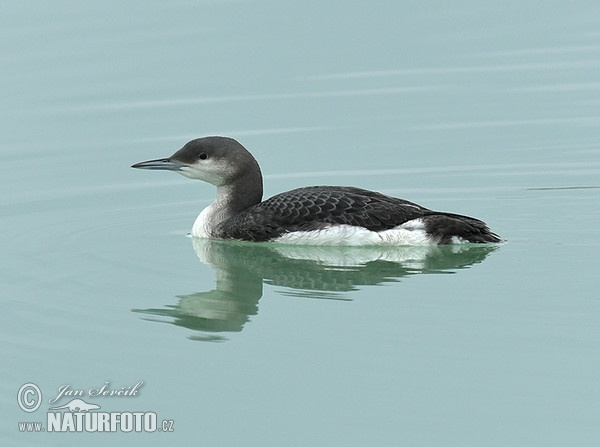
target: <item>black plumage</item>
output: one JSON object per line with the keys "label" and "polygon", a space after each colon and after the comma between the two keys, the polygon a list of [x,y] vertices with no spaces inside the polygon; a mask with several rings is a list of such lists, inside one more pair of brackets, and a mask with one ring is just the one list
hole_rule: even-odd
{"label": "black plumage", "polygon": [[332,186],[311,186],[292,190],[276,195],[237,214],[219,224],[215,231],[215,237],[256,241],[267,241],[291,232],[319,230],[334,225],[349,225],[362,227],[377,232],[391,229],[417,218],[421,218],[427,232],[437,244],[445,244],[452,243],[452,237],[459,237],[471,242],[499,242],[500,238],[489,230],[484,222],[467,216],[432,211],[412,202],[371,191],[354,187]]}

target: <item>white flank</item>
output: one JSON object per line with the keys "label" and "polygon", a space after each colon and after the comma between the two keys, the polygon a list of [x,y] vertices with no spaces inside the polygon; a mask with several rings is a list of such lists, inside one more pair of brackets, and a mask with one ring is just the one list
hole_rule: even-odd
{"label": "white flank", "polygon": [[426,234],[424,225],[421,219],[414,219],[395,228],[378,232],[368,230],[362,227],[358,227],[349,225],[338,225],[329,227],[321,230],[292,232],[285,234],[274,240],[274,242],[290,244],[313,245],[346,245],[350,246],[387,245],[431,245],[437,243]]}
{"label": "white flank", "polygon": [[206,238],[210,237],[209,229],[211,228],[210,222],[212,217],[214,213],[213,204],[212,204],[207,207],[202,210],[202,211],[197,217],[193,225],[191,234],[195,237],[202,238]]}

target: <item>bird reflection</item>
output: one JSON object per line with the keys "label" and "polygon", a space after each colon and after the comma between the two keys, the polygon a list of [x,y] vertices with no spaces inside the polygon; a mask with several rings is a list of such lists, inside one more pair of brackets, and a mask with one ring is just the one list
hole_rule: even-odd
{"label": "bird reflection", "polygon": [[193,246],[200,260],[215,271],[216,284],[213,290],[178,296],[178,303],[157,309],[133,309],[134,312],[166,318],[168,322],[194,330],[197,335],[191,336],[193,340],[220,341],[225,339],[220,333],[241,331],[250,318],[258,313],[258,302],[263,292],[263,283],[277,287],[281,295],[350,301],[349,292],[359,290],[364,286],[400,281],[404,277],[417,274],[443,273],[450,274],[483,261],[489,254],[497,249],[497,245],[466,244],[456,245],[368,247],[336,246],[305,246],[192,238]]}

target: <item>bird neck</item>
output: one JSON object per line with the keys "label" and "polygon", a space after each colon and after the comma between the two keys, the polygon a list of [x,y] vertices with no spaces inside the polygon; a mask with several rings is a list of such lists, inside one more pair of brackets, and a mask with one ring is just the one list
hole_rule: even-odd
{"label": "bird neck", "polygon": [[258,168],[257,172],[245,174],[236,178],[224,185],[217,186],[216,198],[213,203],[204,209],[197,218],[192,229],[192,235],[199,237],[220,237],[218,228],[220,224],[249,208],[261,202],[263,189],[262,182],[262,176]]}
{"label": "bird neck", "polygon": [[263,191],[262,176],[259,170],[258,172],[249,172],[236,178],[225,185],[217,186],[216,198],[212,206],[215,210],[219,210],[220,220],[224,220],[261,202]]}

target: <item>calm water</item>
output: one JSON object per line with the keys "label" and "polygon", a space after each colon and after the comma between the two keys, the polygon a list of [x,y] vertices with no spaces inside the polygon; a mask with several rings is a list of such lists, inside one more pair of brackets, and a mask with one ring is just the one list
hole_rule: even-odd
{"label": "calm water", "polygon": [[[600,307],[598,271],[600,235],[600,5],[583,1],[557,7],[542,1],[399,4],[237,1],[105,2],[8,2],[0,15],[1,145],[2,287],[0,393],[2,445],[223,445],[594,446],[600,444]],[[197,212],[212,200],[214,188],[169,173],[133,171],[133,162],[169,155],[191,138],[214,134],[236,137],[257,156],[265,174],[266,196],[307,184],[349,184],[397,195],[430,207],[482,217],[509,242],[499,247],[360,249],[289,247],[194,241],[187,236]],[[17,423],[43,421],[78,395],[66,393],[52,404],[60,390],[85,391],[83,401],[101,406],[95,412],[154,412],[165,433],[22,433]],[[43,396],[38,410],[25,413],[16,398],[23,384],[36,384]],[[129,390],[134,396],[88,396],[108,382],[106,390]],[[32,389],[21,394],[25,407],[36,402]]]}

